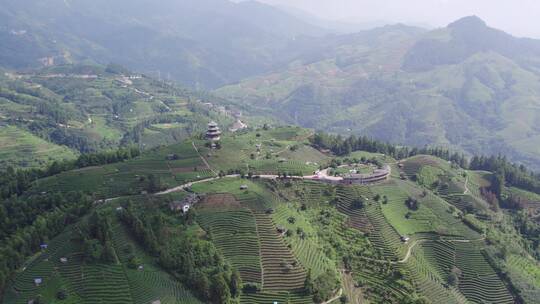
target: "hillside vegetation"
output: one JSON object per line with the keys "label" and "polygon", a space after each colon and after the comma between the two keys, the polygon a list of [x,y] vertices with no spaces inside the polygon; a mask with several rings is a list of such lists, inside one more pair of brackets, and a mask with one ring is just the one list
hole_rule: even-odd
{"label": "hillside vegetation", "polygon": [[538,124],[540,117],[538,98],[540,94],[538,63],[540,59],[540,42],[532,39],[519,39],[489,27],[477,17],[467,17],[443,28],[427,32],[423,30],[402,25],[389,26],[346,36],[328,37],[286,67],[261,76],[253,77],[217,90],[217,95],[251,106],[254,113],[271,113],[285,122],[341,134],[366,134],[380,140],[416,146],[435,145],[475,154],[504,155],[535,168],[540,168],[540,155],[537,148],[540,144]]}
{"label": "hillside vegetation", "polygon": [[324,35],[327,31],[306,23],[274,7],[253,1],[236,3],[225,0],[162,0],[158,6],[151,0],[82,1],[78,0],[53,0],[44,2],[39,0],[5,0],[0,10],[0,39],[4,42],[0,47],[0,66],[12,69],[34,68],[49,63],[59,64],[88,61],[103,64],[114,62],[151,75],[176,80],[196,88],[215,88],[247,77],[264,73],[294,57],[298,50],[288,46],[295,43],[295,38],[305,35],[316,36]]}
{"label": "hillside vegetation", "polygon": [[120,67],[112,65],[106,66],[60,66],[27,73],[6,73],[0,81],[0,169],[11,165],[25,167],[43,167],[55,160],[59,161],[73,159],[80,153],[87,153],[110,149],[131,144],[137,145],[144,149],[179,141],[203,130],[209,119],[214,119],[227,123],[233,120],[211,110],[202,103],[213,100],[202,95],[155,80],[151,78],[130,72]]}
{"label": "hillside vegetation", "polygon": [[[0,268],[4,284],[4,303],[26,303],[30,299],[57,303],[144,303],[159,300],[163,303],[309,303],[321,303],[330,299],[354,303],[536,303],[540,290],[537,274],[539,250],[535,236],[539,228],[533,212],[524,205],[509,207],[510,201],[528,198],[531,203],[538,195],[513,186],[496,195],[496,173],[465,169],[458,164],[429,155],[403,156],[397,161],[392,155],[353,150],[338,157],[320,152],[312,144],[314,136],[310,131],[294,127],[275,128],[267,127],[224,136],[215,149],[197,138],[170,146],[156,148],[120,162],[68,171],[32,182],[29,189],[17,197],[6,198],[0,211],[3,235],[2,261],[9,261]],[[372,184],[336,185],[312,176],[318,168],[387,163],[393,170],[387,180]],[[197,199],[186,214],[174,209],[175,204],[193,196]],[[29,217],[20,219],[21,201],[25,201]],[[370,141],[370,150],[392,147]],[[331,139],[318,134],[319,142]],[[43,279],[37,286],[33,280],[37,278]]]}
{"label": "hillside vegetation", "polygon": [[[5,43],[0,46],[0,67],[15,70],[70,63],[118,63],[157,78],[177,81],[196,89],[215,89],[219,96],[232,100],[255,116],[276,118],[286,123],[344,134],[366,134],[380,140],[420,147],[426,145],[442,146],[473,154],[508,155],[512,160],[540,169],[538,146],[540,142],[539,119],[540,42],[532,39],[517,38],[488,26],[478,17],[467,17],[454,22],[447,27],[429,31],[420,28],[397,24],[349,34],[332,34],[327,30],[309,24],[281,9],[254,1],[233,2],[226,0],[177,1],[167,0],[156,6],[149,0],[125,1],[106,1],[54,0],[45,2],[36,0],[19,1],[8,0],[0,10],[0,36]],[[101,128],[110,138],[119,135]],[[166,143],[157,138],[153,144]]]}

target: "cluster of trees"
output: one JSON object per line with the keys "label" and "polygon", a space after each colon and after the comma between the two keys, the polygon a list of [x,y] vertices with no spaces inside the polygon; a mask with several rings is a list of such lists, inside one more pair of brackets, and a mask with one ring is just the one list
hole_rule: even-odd
{"label": "cluster of trees", "polygon": [[23,198],[17,197],[13,197],[0,202],[0,240],[4,240],[17,232],[21,228],[30,225],[36,221],[40,215],[59,209],[65,208],[72,203],[69,201],[78,202],[82,200],[82,196],[79,194],[70,193],[63,195],[60,193],[42,194],[41,195],[29,196]]}
{"label": "cluster of trees", "polygon": [[516,212],[513,218],[514,225],[519,232],[525,237],[526,243],[526,248],[536,259],[540,260],[540,224],[536,221],[531,220],[527,210],[521,210]]}
{"label": "cluster of trees", "polygon": [[313,295],[313,301],[316,303],[321,303],[330,299],[334,295],[334,291],[339,287],[339,280],[336,273],[332,270],[328,270],[324,273],[320,275],[315,279],[312,277],[311,270],[308,270],[304,284],[305,289],[308,294]]}
{"label": "cluster of trees", "polygon": [[[168,234],[169,227],[178,223],[169,223],[161,210],[154,208],[135,211],[133,204],[128,203],[123,212],[120,213],[120,218],[130,229],[138,240],[150,254],[158,258],[159,262],[166,270],[197,292],[199,297],[207,303],[232,303],[240,294],[243,285],[239,272],[231,267],[211,242],[190,234]],[[183,223],[186,227],[193,223],[189,216]],[[162,235],[167,235],[167,238],[156,238]]]}
{"label": "cluster of trees", "polygon": [[89,197],[77,192],[73,192],[65,195],[55,194],[26,197],[25,199],[15,198],[7,200],[0,205],[0,291],[4,288],[6,281],[13,271],[21,267],[27,258],[40,250],[40,245],[55,237],[65,229],[66,225],[75,223],[92,208],[92,201]]}
{"label": "cluster of trees", "polygon": [[112,239],[112,228],[109,214],[105,213],[102,211],[94,211],[90,216],[77,227],[78,239],[83,245],[84,258],[89,261],[115,262],[117,259],[113,246]]}
{"label": "cluster of trees", "polygon": [[470,165],[470,169],[475,170],[484,170],[496,173],[494,182],[493,191],[500,197],[505,184],[518,187],[526,190],[540,194],[540,176],[530,171],[523,165],[518,165],[510,162],[503,156],[493,156],[489,157],[483,156],[474,156],[471,160]]}
{"label": "cluster of trees", "polygon": [[106,151],[98,153],[86,154],[82,154],[77,160],[75,164],[76,168],[81,168],[91,166],[95,166],[108,164],[115,163],[134,158],[139,156],[141,152],[137,147],[130,147],[117,149],[116,151]]}
{"label": "cluster of trees", "polygon": [[33,90],[19,86],[13,86],[10,88],[0,87],[0,97],[7,99],[18,104],[35,106],[37,114],[44,116],[55,123],[65,124],[74,115],[69,110],[61,106],[60,102]]}
{"label": "cluster of trees", "polygon": [[460,167],[473,170],[483,170],[496,173],[494,184],[492,191],[500,197],[505,184],[517,187],[540,194],[540,175],[528,170],[524,165],[518,165],[510,162],[503,156],[474,156],[469,162],[463,154],[453,153],[446,149],[426,147],[422,148],[415,148],[403,147],[381,142],[364,136],[360,137],[352,136],[344,138],[339,135],[335,136],[324,133],[317,133],[311,139],[312,144],[319,148],[328,149],[337,155],[343,156],[355,151],[359,150],[389,155],[397,159],[401,159],[423,154],[428,155],[432,155],[450,161]]}
{"label": "cluster of trees", "polygon": [[[157,238],[154,232],[156,228],[159,233],[163,226],[164,219],[160,216],[155,216],[151,217],[147,214],[138,215],[135,211],[132,203],[129,200],[123,211],[119,215],[120,220],[129,228],[136,237],[138,242],[143,245],[146,250],[153,256],[158,256],[159,252],[159,246]],[[143,222],[144,219],[146,223]],[[150,223],[153,222],[153,225]]]}
{"label": "cluster of trees", "polygon": [[365,136],[359,137],[352,135],[347,138],[343,138],[340,134],[336,136],[320,132],[314,135],[311,139],[312,144],[317,147],[331,150],[335,155],[344,156],[350,154],[351,152],[360,150],[375,153],[381,153],[392,156],[397,159],[402,159],[416,155],[424,154],[436,156],[455,163],[462,167],[467,167],[467,159],[463,154],[453,153],[446,149],[440,148],[425,147],[423,148],[414,148],[392,145],[394,144],[384,143]]}
{"label": "cluster of trees", "polygon": [[451,270],[449,274],[448,273],[447,281],[450,286],[457,287],[459,284],[459,280],[462,275],[462,271],[458,268],[455,265]]}
{"label": "cluster of trees", "polygon": [[67,124],[73,115],[68,111],[57,103],[45,102],[41,102],[37,104],[37,112],[41,115],[45,116],[52,120],[55,123],[63,124]]}
{"label": "cluster of trees", "polygon": [[356,198],[352,201],[351,206],[355,209],[363,209],[365,205],[364,199],[362,198]]}
{"label": "cluster of trees", "polygon": [[146,188],[149,194],[150,193],[155,193],[160,191],[163,190],[163,185],[159,176],[153,174],[149,174],[147,178],[147,183]]}
{"label": "cluster of trees", "polygon": [[540,177],[527,169],[525,166],[511,163],[503,156],[480,157],[474,156],[471,161],[470,168],[474,170],[482,170],[494,172],[491,178],[491,187],[482,191],[485,199],[492,205],[492,209],[498,210],[497,202],[502,207],[514,211],[511,213],[514,226],[524,238],[526,250],[537,258],[540,258],[540,225],[535,219],[530,217],[527,209],[523,209],[526,207],[526,199],[522,199],[520,196],[506,195],[504,190],[506,186],[513,186],[540,194]]}
{"label": "cluster of trees", "polygon": [[418,210],[419,206],[419,204],[418,200],[412,197],[408,197],[406,201],[405,200],[405,205],[406,205],[408,209],[415,211]]}
{"label": "cluster of trees", "polygon": [[53,142],[58,145],[63,145],[69,147],[82,153],[92,153],[97,151],[101,148],[98,142],[93,140],[86,134],[82,131],[74,129],[61,128],[55,127],[49,129],[47,137],[44,137],[45,139]]}
{"label": "cluster of trees", "polygon": [[89,166],[102,165],[118,162],[130,159],[140,155],[140,150],[135,147],[130,147],[126,148],[121,148],[115,151],[106,151],[97,153],[80,155],[78,159],[74,161],[54,162],[48,167],[44,169],[24,169],[16,170],[12,167],[8,167],[5,172],[0,172],[0,199],[10,197],[14,195],[20,195],[29,188],[35,180],[46,177],[58,174],[65,171],[81,168]]}
{"label": "cluster of trees", "polygon": [[121,145],[136,143],[140,142],[144,132],[144,130],[150,127],[154,124],[169,123],[186,123],[186,130],[187,134],[191,134],[194,130],[194,125],[197,123],[190,117],[173,114],[162,114],[157,116],[150,119],[145,120],[135,125],[129,132],[125,133],[121,141]]}

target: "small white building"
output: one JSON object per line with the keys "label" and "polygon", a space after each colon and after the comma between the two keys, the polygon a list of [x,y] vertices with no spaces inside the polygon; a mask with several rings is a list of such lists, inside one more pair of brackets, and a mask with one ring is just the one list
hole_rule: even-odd
{"label": "small white building", "polygon": [[188,212],[190,210],[191,206],[191,204],[187,203],[182,206],[182,211],[184,214]]}
{"label": "small white building", "polygon": [[190,194],[181,201],[176,201],[169,204],[169,207],[171,211],[179,211],[185,214],[189,211],[192,206],[199,202],[201,198],[199,195],[195,194]]}
{"label": "small white building", "polygon": [[41,285],[43,281],[42,278],[35,278],[34,280],[34,284],[37,286]]}
{"label": "small white building", "polygon": [[61,257],[60,260],[60,262],[64,264],[68,262],[68,259],[65,257]]}

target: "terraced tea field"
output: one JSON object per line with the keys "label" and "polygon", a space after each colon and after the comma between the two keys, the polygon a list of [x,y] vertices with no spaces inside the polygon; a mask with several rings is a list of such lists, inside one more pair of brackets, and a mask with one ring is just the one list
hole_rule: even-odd
{"label": "terraced tea field", "polygon": [[[39,181],[33,191],[37,193],[44,191],[82,191],[94,194],[99,197],[104,197],[108,198],[128,195],[139,194],[146,189],[148,175],[152,174],[160,179],[162,187],[171,188],[177,185],[214,176],[212,172],[207,168],[189,141],[176,145],[154,150],[134,159],[123,162],[96,167],[91,167],[65,172]],[[174,159],[169,158],[174,155]]]}
{"label": "terraced tea field", "polygon": [[261,292],[263,293],[244,294],[241,296],[240,303],[243,304],[258,304],[277,303],[304,304],[308,304],[313,303],[312,296],[295,293],[280,292],[282,293],[274,292]]}
{"label": "terraced tea field", "polygon": [[463,271],[463,276],[459,284],[460,291],[471,301],[479,303],[514,303],[514,300],[507,287],[486,259],[482,251],[475,248],[465,243],[458,243],[456,246],[456,266]]}
{"label": "terraced tea field", "polygon": [[353,201],[362,197],[354,188],[350,187],[338,187],[336,193],[338,199],[337,208],[339,211],[345,214],[349,217],[349,225],[354,228],[364,232],[368,233],[374,230],[374,228],[369,219],[365,211],[365,208],[357,208],[353,206]]}
{"label": "terraced tea field", "polygon": [[[220,264],[203,274],[211,286],[220,280],[214,273],[232,268],[238,271],[245,285],[237,301],[244,304],[289,303],[310,304],[320,293],[307,294],[306,279],[309,270],[313,286],[325,290],[327,299],[339,293],[339,282],[333,278],[341,278],[345,294],[352,296],[351,303],[412,303],[423,296],[431,303],[465,304],[470,303],[515,303],[518,295],[507,285],[508,279],[519,288],[521,297],[532,303],[539,297],[540,282],[537,264],[516,248],[506,251],[506,259],[500,258],[502,251],[499,244],[516,236],[518,232],[511,229],[503,231],[496,226],[511,222],[505,212],[492,212],[481,196],[479,188],[489,186],[488,173],[466,171],[432,156],[418,156],[390,164],[396,173],[382,183],[367,185],[336,185],[313,180],[252,176],[248,174],[309,174],[332,159],[307,145],[303,134],[293,132],[294,128],[237,132],[222,139],[221,147],[210,149],[205,141],[197,139],[172,146],[153,149],[132,160],[109,165],[70,171],[39,181],[33,192],[82,190],[98,198],[125,195],[125,199],[109,200],[95,207],[113,212],[120,204],[130,212],[136,208],[146,208],[139,224],[151,227],[150,232],[159,231],[160,250],[170,249],[161,244],[162,236],[178,236],[187,237],[169,248],[179,248],[194,236]],[[84,259],[82,247],[70,229],[50,242],[47,249],[34,257],[12,278],[5,296],[5,303],[25,303],[39,293],[51,301],[59,289],[65,290],[68,298],[64,303],[125,303],[146,304],[159,300],[163,303],[201,303],[180,281],[188,277],[178,268],[168,274],[156,263],[162,260],[148,254],[141,245],[149,240],[139,235],[140,243],[133,238],[130,231],[116,217],[111,220],[115,263],[92,263]],[[171,210],[171,203],[184,199],[191,192],[202,195],[203,199],[193,205],[187,215]],[[163,186],[172,190],[155,196],[140,193],[147,190],[149,173],[158,178]],[[386,156],[357,152],[347,157],[372,157],[393,161]],[[183,190],[178,185],[200,180]],[[42,286],[36,286],[33,280],[38,277],[43,279]],[[217,171],[222,171],[228,176],[217,178]],[[505,194],[518,194],[511,187]],[[60,257],[67,257],[68,263],[60,263]],[[411,206],[409,199],[414,199],[417,205]],[[515,238],[516,245],[524,240]],[[169,130],[169,125],[158,126]]]}
{"label": "terraced tea field", "polygon": [[[121,224],[115,222],[113,237],[115,251],[119,256],[121,264],[113,264],[91,263],[84,261],[81,253],[81,245],[72,240],[73,232],[70,228],[65,232],[48,243],[48,248],[41,252],[13,278],[3,302],[7,304],[16,303],[26,304],[30,300],[35,298],[37,294],[41,294],[46,303],[57,301],[56,295],[59,290],[64,290],[68,298],[60,303],[81,303],[86,304],[101,303],[106,304],[127,303],[146,304],[159,299],[162,303],[175,304],[185,303],[196,304],[201,303],[181,284],[158,267],[131,238]],[[124,250],[127,245],[135,249],[135,253],[140,259],[144,266],[144,270],[136,270],[126,267],[127,257]],[[35,278],[40,278],[44,281],[39,287],[34,284]],[[67,258],[67,262],[62,263],[59,258]]]}
{"label": "terraced tea field", "polygon": [[441,163],[430,156],[424,156],[420,155],[422,156],[417,156],[413,157],[401,162],[403,165],[403,170],[407,177],[412,180],[416,180],[418,174],[419,174],[423,167],[430,166],[437,168]]}
{"label": "terraced tea field", "polygon": [[204,229],[211,234],[214,243],[227,259],[239,272],[244,282],[248,282],[262,284],[262,276],[259,237],[254,216],[250,210],[239,206],[235,207],[224,206],[218,203],[206,206],[204,205],[200,208],[200,222]]}
{"label": "terraced tea field", "polygon": [[[299,261],[305,268],[310,270],[313,277],[317,277],[325,272],[329,269],[335,269],[334,263],[324,254],[324,249],[321,245],[316,232],[311,225],[308,218],[304,216],[305,211],[299,211],[298,205],[292,204],[287,204],[283,203],[275,207],[272,217],[277,226],[290,232],[290,235],[284,232],[286,241]],[[291,223],[291,219],[294,219],[294,223]]]}
{"label": "terraced tea field", "polygon": [[507,261],[507,265],[509,269],[509,272],[512,277],[512,281],[522,289],[521,295],[526,301],[533,302],[540,297],[540,267],[534,259],[511,254]]}
{"label": "terraced tea field", "polygon": [[48,164],[54,161],[71,160],[77,158],[77,153],[64,146],[60,146],[46,141],[22,129],[12,126],[0,125],[0,169],[4,169],[10,166],[16,166],[38,168]]}
{"label": "terraced tea field", "polygon": [[477,303],[514,303],[513,298],[508,289],[484,256],[481,249],[477,248],[474,243],[462,242],[427,242],[422,244],[425,259],[429,262],[438,280],[443,282],[448,276],[452,268],[456,267],[460,270],[462,274],[459,279],[459,291],[470,301]]}
{"label": "terraced tea field", "polygon": [[276,227],[269,216],[264,213],[255,213],[255,217],[261,246],[261,258],[263,269],[263,291],[283,291],[300,292],[303,290],[306,273],[303,267],[289,249],[279,235]]}
{"label": "terraced tea field", "polygon": [[408,261],[406,265],[409,270],[413,275],[416,286],[417,292],[423,294],[434,303],[450,303],[452,304],[467,303],[467,299],[461,294],[457,288],[448,286],[445,279],[439,277],[433,269],[431,264],[426,260],[422,253],[416,253],[422,249],[417,249]]}
{"label": "terraced tea field", "polygon": [[126,269],[126,274],[130,286],[130,290],[134,299],[133,303],[138,304],[146,304],[158,300],[162,303],[177,304],[202,304],[202,302],[196,298],[181,284],[165,273],[158,271],[142,271]]}

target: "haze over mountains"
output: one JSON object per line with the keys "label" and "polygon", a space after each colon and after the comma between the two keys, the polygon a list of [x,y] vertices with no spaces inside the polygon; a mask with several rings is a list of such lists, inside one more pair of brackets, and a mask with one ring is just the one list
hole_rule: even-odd
{"label": "haze over mountains", "polygon": [[257,2],[233,3],[225,0],[161,1],[159,7],[148,0],[122,1],[40,0],[8,1],[0,9],[0,38],[7,43],[0,44],[0,65],[9,69],[34,68],[46,63],[75,62],[117,63],[157,77],[173,79],[194,88],[214,89],[219,96],[233,100],[257,114],[272,115],[284,122],[346,134],[365,134],[393,142],[419,146],[428,145],[441,145],[469,153],[504,154],[540,169],[540,131],[538,127],[540,119],[540,42],[532,39],[519,39],[489,27],[479,17],[468,17],[434,31],[403,25],[387,26],[350,34],[336,34],[336,28],[326,29],[322,23],[311,25],[308,18]]}
{"label": "haze over mountains", "polygon": [[[538,304],[540,293],[540,40],[518,38],[494,28],[477,16],[462,17],[436,30],[410,24],[377,24],[329,22],[297,10],[250,1],[207,0],[0,0],[0,295],[0,303],[215,304],[320,303],[443,304]],[[436,14],[432,0],[286,0],[309,8],[349,1],[356,6],[382,4],[390,16],[400,7]],[[452,0],[465,11],[472,9],[465,0]],[[494,10],[504,10],[507,4],[493,3]]]}
{"label": "haze over mountains", "polygon": [[540,41],[515,38],[503,32],[490,28],[479,17],[467,17],[453,23],[446,28],[430,31],[399,25],[380,28],[356,34],[330,37],[301,57],[287,69],[250,79],[217,91],[221,96],[258,106],[261,112],[269,111],[291,123],[298,123],[304,126],[341,133],[368,134],[380,139],[412,145],[442,145],[475,153],[501,153],[538,167],[540,137],[537,125],[540,120],[539,78]]}
{"label": "haze over mountains", "polygon": [[271,70],[273,66],[287,62],[291,56],[286,51],[288,44],[298,35],[323,35],[325,31],[301,21],[275,8],[255,2],[235,4],[225,0],[187,0],[183,1],[165,0],[156,5],[150,0],[121,1],[108,1],[56,0],[50,1],[28,0],[23,1],[7,0],[0,9],[0,32],[3,43],[0,47],[0,64],[10,68],[35,67],[43,57],[55,57],[57,62],[89,60],[103,63],[114,62],[157,75],[159,70],[164,78],[170,75],[174,79],[193,86],[212,88]]}

